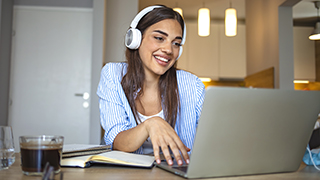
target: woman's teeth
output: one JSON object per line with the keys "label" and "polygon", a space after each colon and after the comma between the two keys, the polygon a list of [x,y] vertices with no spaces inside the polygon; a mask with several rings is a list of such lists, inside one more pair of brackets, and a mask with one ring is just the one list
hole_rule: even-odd
{"label": "woman's teeth", "polygon": [[168,60],[164,58],[159,56],[156,56],[154,57],[162,61],[167,62],[168,62]]}

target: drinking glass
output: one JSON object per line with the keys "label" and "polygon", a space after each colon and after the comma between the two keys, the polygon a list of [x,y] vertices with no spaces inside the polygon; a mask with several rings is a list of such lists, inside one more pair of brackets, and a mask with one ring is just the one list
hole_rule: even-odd
{"label": "drinking glass", "polygon": [[0,170],[4,169],[8,169],[15,161],[15,158],[14,143],[12,129],[10,126],[0,126]]}
{"label": "drinking glass", "polygon": [[40,135],[38,136],[19,136],[20,147],[21,161],[21,166],[22,170],[25,175],[43,175],[44,170],[47,163],[52,166],[53,170],[56,174],[60,172],[60,163],[62,156],[62,151],[64,136],[46,135]]}

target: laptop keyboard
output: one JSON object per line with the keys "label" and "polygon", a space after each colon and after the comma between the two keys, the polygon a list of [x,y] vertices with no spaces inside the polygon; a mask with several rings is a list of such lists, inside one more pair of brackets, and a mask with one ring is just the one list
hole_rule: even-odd
{"label": "laptop keyboard", "polygon": [[171,168],[177,169],[186,173],[187,171],[188,166],[187,165],[184,165],[180,166],[174,166]]}

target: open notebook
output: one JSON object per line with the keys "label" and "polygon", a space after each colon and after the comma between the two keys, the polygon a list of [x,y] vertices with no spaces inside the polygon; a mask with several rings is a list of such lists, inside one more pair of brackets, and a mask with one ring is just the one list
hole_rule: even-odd
{"label": "open notebook", "polygon": [[271,89],[224,88],[220,87],[209,87],[206,91],[205,99],[202,112],[199,123],[189,166],[185,167],[169,166],[164,162],[158,166],[164,169],[187,178],[197,178],[231,176],[286,172],[296,171],[300,165],[309,139],[320,111],[320,91],[302,91]]}

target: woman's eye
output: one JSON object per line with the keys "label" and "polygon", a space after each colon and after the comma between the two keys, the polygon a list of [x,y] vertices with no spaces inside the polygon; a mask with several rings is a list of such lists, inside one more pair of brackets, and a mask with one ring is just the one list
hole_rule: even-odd
{"label": "woman's eye", "polygon": [[164,39],[161,37],[153,37],[156,39],[162,41]]}
{"label": "woman's eye", "polygon": [[178,47],[182,46],[181,43],[175,42],[173,44]]}

